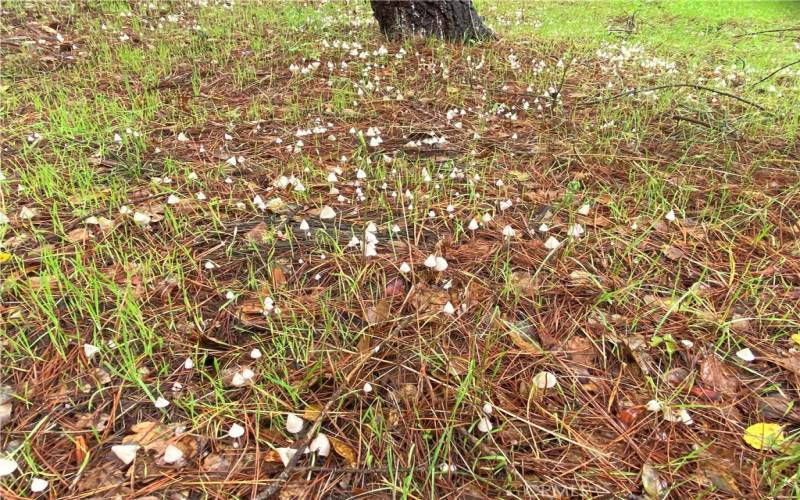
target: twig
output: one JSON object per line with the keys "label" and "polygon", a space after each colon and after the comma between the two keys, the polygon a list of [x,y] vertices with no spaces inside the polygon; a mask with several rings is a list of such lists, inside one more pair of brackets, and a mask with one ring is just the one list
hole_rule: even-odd
{"label": "twig", "polygon": [[769,110],[758,104],[743,98],[737,95],[726,92],[716,89],[695,84],[681,83],[677,84],[668,84],[640,89],[632,89],[609,97],[591,101],[586,101],[579,104],[583,106],[588,106],[605,103],[622,97],[635,95],[641,93],[673,88],[690,88],[709,92],[731,98],[753,107],[769,114],[773,114]]}
{"label": "twig", "polygon": [[717,128],[708,123],[701,120],[686,116],[676,114],[672,114],[672,118],[678,121],[684,121],[698,125],[710,129],[717,130]]}
{"label": "twig", "polygon": [[783,32],[794,31],[800,31],[800,27],[789,27],[791,28],[772,29],[760,31],[744,33],[745,34],[736,35],[735,38],[746,36],[762,34],[771,33]]}
{"label": "twig", "polygon": [[800,64],[800,59],[791,63],[785,65],[777,69],[766,76],[760,80],[750,85],[752,87],[756,86],[765,81],[769,79],[776,74],[785,69],[797,64]]}
{"label": "twig", "polygon": [[302,438],[298,439],[292,447],[294,453],[284,469],[275,479],[273,483],[253,497],[256,500],[265,500],[278,493],[294,472],[298,469],[297,465],[303,454],[300,450],[305,449],[310,443],[314,435],[318,432],[323,420],[346,389],[350,388],[355,376],[382,346],[390,341],[394,336],[411,322],[414,316],[409,316],[402,320],[376,347],[361,355],[355,366],[345,377],[343,384],[337,389],[324,406],[311,426],[310,425]]}

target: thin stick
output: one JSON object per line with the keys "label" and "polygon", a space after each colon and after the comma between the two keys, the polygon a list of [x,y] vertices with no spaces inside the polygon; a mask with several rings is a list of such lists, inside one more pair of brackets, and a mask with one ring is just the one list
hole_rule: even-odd
{"label": "thin stick", "polygon": [[586,106],[600,104],[614,100],[622,97],[635,95],[641,93],[673,88],[691,88],[697,90],[701,90],[728,97],[736,100],[765,112],[770,113],[766,108],[758,104],[743,98],[737,95],[712,88],[695,84],[681,83],[679,84],[667,84],[641,89],[634,89],[622,92],[612,96],[592,101],[587,101],[579,104]]}
{"label": "thin stick", "polygon": [[760,31],[744,33],[745,34],[736,35],[735,38],[746,36],[762,34],[773,33],[793,31],[800,31],[800,27],[789,27],[791,28],[772,29]]}
{"label": "thin stick", "polygon": [[791,63],[785,65],[779,68],[772,72],[771,73],[760,80],[752,84],[751,87],[752,87],[756,86],[765,81],[769,79],[776,74],[785,69],[797,64],[800,64],[800,60],[798,60]]}

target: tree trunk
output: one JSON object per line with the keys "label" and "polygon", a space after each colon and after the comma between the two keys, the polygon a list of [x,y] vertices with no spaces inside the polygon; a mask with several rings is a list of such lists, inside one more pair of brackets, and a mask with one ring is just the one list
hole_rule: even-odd
{"label": "tree trunk", "polygon": [[382,31],[390,38],[398,38],[411,35],[436,36],[451,41],[466,41],[493,38],[494,34],[489,28],[485,26],[473,6],[471,0],[371,0],[371,6],[375,17]]}

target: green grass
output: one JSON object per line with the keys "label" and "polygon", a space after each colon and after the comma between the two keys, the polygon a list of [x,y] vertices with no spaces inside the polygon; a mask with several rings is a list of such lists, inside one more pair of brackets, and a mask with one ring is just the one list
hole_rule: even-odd
{"label": "green grass", "polygon": [[[792,26],[798,2],[686,2],[475,2],[500,39],[477,45],[453,46],[432,40],[383,41],[364,4],[155,3],[101,2],[50,4],[16,1],[3,4],[0,133],[4,137],[0,210],[10,221],[0,225],[0,380],[12,394],[12,416],[0,436],[0,456],[16,459],[20,470],[0,480],[0,496],[28,495],[31,478],[44,477],[57,497],[130,495],[130,486],[162,495],[187,490],[212,496],[250,498],[284,470],[275,452],[296,439],[285,428],[287,414],[331,409],[320,421],[324,433],[340,440],[329,457],[307,455],[285,488],[303,497],[380,492],[404,498],[429,498],[462,492],[473,496],[642,493],[641,466],[652,462],[673,496],[735,496],[751,489],[755,463],[761,495],[798,496],[797,419],[758,411],[763,396],[798,399],[793,334],[800,331],[796,292],[799,258],[798,110],[800,106],[800,66],[755,83],[800,54],[798,32],[749,33]],[[184,426],[189,433],[170,440],[185,452],[186,463],[163,464],[165,441],[126,468],[110,452],[142,421]],[[747,425],[766,420],[782,423],[791,443],[779,451],[749,449],[740,437]],[[701,366],[716,357],[742,389],[735,395],[716,390]],[[674,423],[644,409],[650,399],[691,414],[695,424]],[[364,242],[369,221],[379,225],[377,257],[347,245],[354,235]],[[448,141],[420,156],[403,145],[431,131]],[[379,127],[384,143],[377,146],[349,131]],[[448,269],[438,274],[422,264],[429,255],[447,256]],[[735,94],[766,111],[719,94],[674,85],[695,84]],[[535,380],[544,371],[557,375],[558,387],[537,390]],[[299,179],[305,191],[273,187],[280,175]],[[491,433],[476,427],[488,401],[493,406]],[[672,85],[650,94],[614,97],[625,90]],[[231,377],[252,368],[254,381],[233,387]],[[234,421],[247,430],[238,441],[226,436]],[[319,221],[325,204],[337,208],[334,222]],[[752,364],[735,356],[745,346],[757,354]],[[280,197],[286,205],[260,210],[254,196],[269,204]],[[541,94],[563,82],[558,103]],[[150,225],[135,224],[133,212],[149,213]],[[567,235],[573,223],[586,230],[580,238]],[[543,245],[551,234],[562,244],[556,250]],[[268,296],[280,310],[262,314]],[[297,137],[297,131],[317,127],[327,130]],[[165,409],[153,407],[159,396],[171,401]],[[441,312],[448,301],[457,309],[452,317]],[[84,343],[100,349],[87,358]]]}

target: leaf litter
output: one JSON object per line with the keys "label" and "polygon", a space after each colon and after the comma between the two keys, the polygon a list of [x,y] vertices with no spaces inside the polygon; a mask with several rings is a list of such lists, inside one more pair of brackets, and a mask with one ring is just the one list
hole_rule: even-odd
{"label": "leaf litter", "polygon": [[[95,14],[106,29],[91,31],[85,20],[45,24],[12,16],[2,44],[17,64],[32,58],[54,78],[71,79],[69,102],[85,102],[84,91],[130,107],[155,88],[174,103],[140,115],[130,127],[107,124],[74,142],[29,109],[19,108],[0,182],[0,263],[5,274],[0,319],[2,347],[12,353],[0,397],[0,425],[10,438],[0,443],[0,485],[13,491],[102,497],[195,492],[248,497],[269,481],[280,483],[287,498],[367,494],[403,477],[423,488],[489,498],[509,493],[525,497],[540,487],[605,496],[725,493],[791,494],[778,463],[796,458],[798,375],[798,190],[796,145],[766,133],[737,138],[736,148],[666,117],[678,112],[643,95],[599,109],[581,105],[581,98],[622,78],[634,85],[673,79],[671,65],[625,42],[574,55],[582,62],[563,72],[564,48],[499,42],[442,55],[427,42],[388,43],[376,34],[362,5],[349,20],[324,9],[305,35],[269,21],[269,56],[255,56],[264,34],[245,23],[231,33],[231,56],[194,64],[176,61],[145,77],[116,59],[91,88],[81,85],[81,59],[100,50],[149,52],[160,41],[216,44],[195,5]],[[745,109],[691,93],[680,97],[711,114],[745,120]],[[647,111],[641,134],[604,120],[603,112],[628,117],[632,107]],[[46,179],[49,166],[70,155],[91,160],[80,166]],[[203,15],[237,18],[247,9],[211,1]],[[487,7],[487,14],[500,24],[521,22]],[[733,212],[732,207],[763,207],[757,218]],[[756,481],[749,465],[757,460],[767,472]],[[32,79],[30,91],[48,93],[45,81]],[[140,15],[150,32],[133,29],[131,18]],[[703,195],[723,190],[725,204]],[[44,161],[34,178],[26,166]]]}

